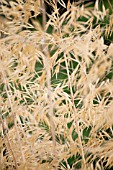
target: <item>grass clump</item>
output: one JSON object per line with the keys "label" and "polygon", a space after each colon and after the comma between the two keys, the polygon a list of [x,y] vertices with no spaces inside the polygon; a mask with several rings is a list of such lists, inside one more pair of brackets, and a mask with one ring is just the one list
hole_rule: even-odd
{"label": "grass clump", "polygon": [[[64,13],[60,15],[56,0],[48,1],[53,11],[51,15],[47,14],[45,8],[45,4],[43,0],[27,1],[22,0],[14,1],[10,1],[2,0],[0,8],[1,18],[5,17],[6,23],[1,26],[0,51],[0,124],[1,128],[0,133],[0,164],[1,170],[11,169],[24,170],[33,170],[31,169],[46,170],[55,169],[62,170],[66,169],[97,170],[110,169],[113,165],[113,116],[112,112],[113,108],[113,50],[112,52],[113,45],[112,40],[107,41],[112,35],[113,26],[112,15],[103,3],[101,10],[97,0],[93,7],[88,4],[79,5],[75,3],[71,4],[69,0],[66,7],[64,1],[59,1],[60,5],[66,8]],[[102,24],[108,17],[107,25]]]}

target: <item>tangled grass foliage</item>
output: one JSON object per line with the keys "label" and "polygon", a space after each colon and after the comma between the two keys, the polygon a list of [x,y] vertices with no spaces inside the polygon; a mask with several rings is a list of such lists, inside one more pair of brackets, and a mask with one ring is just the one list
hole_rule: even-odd
{"label": "tangled grass foliage", "polygon": [[[96,1],[95,5],[92,9],[89,5],[80,6],[68,3],[66,12],[60,15],[55,0],[48,1],[52,7],[53,11],[51,15],[46,15],[44,0],[23,0],[11,1],[1,0],[0,13],[5,16],[5,23],[2,15],[1,18],[2,24],[0,28],[1,33],[0,44],[0,134],[0,169],[3,170],[67,170],[101,170],[109,168],[113,166],[113,102],[113,81],[112,77],[113,59],[113,46],[112,42],[107,45],[104,42],[104,35],[108,36],[112,34],[113,26],[113,17],[109,13],[108,9],[102,6],[102,10],[99,10],[98,1]],[[103,22],[107,16],[108,21],[108,25],[103,27],[99,23]],[[59,3],[65,7],[64,1],[60,0]],[[42,15],[42,22],[39,22]]]}

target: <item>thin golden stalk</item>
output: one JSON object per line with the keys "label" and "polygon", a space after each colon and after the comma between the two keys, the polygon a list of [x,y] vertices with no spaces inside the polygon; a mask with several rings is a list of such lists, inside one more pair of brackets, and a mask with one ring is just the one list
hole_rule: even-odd
{"label": "thin golden stalk", "polygon": [[[46,31],[46,14],[44,0],[40,1],[42,2],[42,14],[43,30],[43,41],[42,50],[44,54],[45,58],[44,57],[45,62],[44,60],[44,65],[46,72],[46,79],[48,92],[47,94],[49,105],[49,115],[51,127],[52,138],[53,144],[53,154],[55,158],[56,161],[57,159],[56,146],[55,131],[55,125],[53,119],[53,108],[54,110],[53,104],[54,106],[52,99],[52,94],[51,79],[51,74],[50,59],[48,49],[48,47],[46,45],[46,39],[45,35]],[[57,166],[55,166],[55,169],[57,170]]]}

